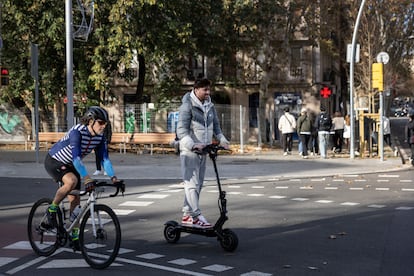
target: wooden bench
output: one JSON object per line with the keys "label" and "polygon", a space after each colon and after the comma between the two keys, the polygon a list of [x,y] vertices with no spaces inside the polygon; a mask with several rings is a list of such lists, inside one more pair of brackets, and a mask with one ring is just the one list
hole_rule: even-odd
{"label": "wooden bench", "polygon": [[[110,144],[119,146],[119,153],[126,153],[128,145],[138,152],[142,152],[139,147],[141,145],[145,146],[150,145],[150,153],[153,154],[154,150],[154,146],[161,146],[164,153],[165,146],[170,145],[175,138],[175,133],[112,133],[111,140]],[[44,145],[47,150],[50,144],[56,143],[58,141],[65,135],[65,132],[39,132],[39,147],[41,147],[40,144]],[[27,139],[26,144],[26,151],[30,142],[32,145],[35,141]]]}
{"label": "wooden bench", "polygon": [[149,145],[150,147],[150,152],[152,156],[154,149],[154,145],[157,145],[162,147],[162,151],[164,154],[165,150],[164,151],[166,145],[168,145],[169,146],[176,136],[175,133],[135,133],[129,142],[130,144],[135,145]]}
{"label": "wooden bench", "polygon": [[[39,146],[40,148],[43,144],[46,149],[47,151],[49,147],[49,143],[51,144],[55,143],[61,139],[65,134],[65,132],[39,132],[38,134]],[[29,145],[35,145],[33,144],[37,141],[36,140],[30,139],[28,139],[25,144],[25,149],[28,150]]]}
{"label": "wooden bench", "polygon": [[110,144],[115,144],[119,146],[119,152],[122,153],[126,153],[126,147],[130,140],[132,136],[132,134],[130,133],[112,133],[111,140]]}

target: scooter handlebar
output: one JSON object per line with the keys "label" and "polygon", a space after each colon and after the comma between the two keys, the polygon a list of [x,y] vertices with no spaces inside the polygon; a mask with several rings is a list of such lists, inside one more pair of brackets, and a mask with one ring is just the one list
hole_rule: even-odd
{"label": "scooter handlebar", "polygon": [[223,150],[230,150],[226,148],[217,144],[209,144],[205,146],[200,150],[199,149],[195,149],[192,151],[198,154],[217,154],[218,151]]}

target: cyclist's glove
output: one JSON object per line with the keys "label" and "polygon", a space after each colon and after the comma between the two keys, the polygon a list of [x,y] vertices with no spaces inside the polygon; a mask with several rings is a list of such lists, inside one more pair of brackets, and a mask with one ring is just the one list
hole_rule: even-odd
{"label": "cyclist's glove", "polygon": [[125,191],[125,185],[123,180],[117,180],[114,184],[118,189],[119,187],[119,189],[123,195]]}
{"label": "cyclist's glove", "polygon": [[95,189],[95,185],[97,182],[96,180],[92,179],[86,179],[84,183],[85,189],[86,192],[90,192],[94,190]]}

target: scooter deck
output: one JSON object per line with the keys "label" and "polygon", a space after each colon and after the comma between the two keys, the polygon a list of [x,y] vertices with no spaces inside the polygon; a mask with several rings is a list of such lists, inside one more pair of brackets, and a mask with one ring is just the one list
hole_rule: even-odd
{"label": "scooter deck", "polygon": [[217,236],[216,231],[213,226],[207,228],[205,227],[199,227],[190,225],[180,224],[179,224],[175,227],[180,230],[179,231],[193,234],[197,234],[206,236],[210,237],[214,237]]}

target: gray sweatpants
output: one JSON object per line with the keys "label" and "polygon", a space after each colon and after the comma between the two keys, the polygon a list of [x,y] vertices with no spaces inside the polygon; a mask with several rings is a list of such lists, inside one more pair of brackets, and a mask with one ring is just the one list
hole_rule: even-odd
{"label": "gray sweatpants", "polygon": [[201,211],[199,205],[199,201],[200,195],[204,180],[206,168],[206,163],[207,155],[201,155],[191,152],[185,152],[180,155],[181,163],[181,170],[184,183],[185,196],[184,200],[184,204],[182,210],[185,215],[190,215],[195,217],[201,214]]}

